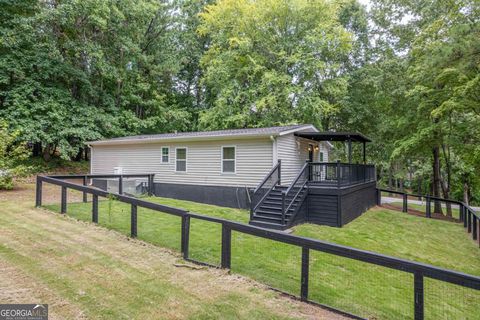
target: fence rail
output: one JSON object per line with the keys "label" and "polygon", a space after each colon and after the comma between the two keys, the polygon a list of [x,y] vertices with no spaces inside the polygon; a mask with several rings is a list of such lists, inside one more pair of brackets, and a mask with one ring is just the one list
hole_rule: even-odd
{"label": "fence rail", "polygon": [[[63,176],[59,177],[37,176],[36,205],[42,206],[42,187],[44,182],[62,187],[61,212],[66,214],[67,208],[66,189],[68,188],[93,195],[92,208],[92,221],[98,224],[98,197],[107,197],[114,196],[117,200],[131,205],[131,237],[137,237],[137,208],[139,207],[155,210],[162,214],[168,214],[181,217],[181,251],[185,259],[192,261],[189,257],[190,227],[191,219],[196,219],[221,224],[221,268],[231,268],[232,249],[231,251],[232,231],[267,239],[301,248],[302,252],[301,257],[300,300],[314,302],[309,300],[309,279],[315,275],[309,272],[309,255],[311,250],[322,252],[400,271],[414,275],[414,280],[411,284],[414,294],[412,303],[415,319],[424,319],[424,278],[429,278],[471,289],[480,290],[480,277],[407,260],[314,239],[292,235],[282,232],[249,225],[220,218],[212,217],[191,212],[181,209],[150,202],[125,195],[111,193],[84,185],[76,184],[63,179],[83,179],[84,176]],[[97,176],[89,175],[90,179]]]}
{"label": "fence rail", "polygon": [[425,216],[428,218],[432,218],[432,211],[431,204],[432,202],[443,203],[451,205],[457,205],[459,210],[459,215],[458,220],[463,223],[465,230],[472,235],[472,240],[477,240],[480,248],[480,214],[474,211],[472,207],[460,201],[451,199],[446,199],[429,195],[425,195],[415,194],[399,191],[380,188],[377,188],[377,204],[381,205],[382,192],[393,194],[397,194],[402,196],[402,212],[408,212],[408,197],[414,197],[420,201],[425,200]]}

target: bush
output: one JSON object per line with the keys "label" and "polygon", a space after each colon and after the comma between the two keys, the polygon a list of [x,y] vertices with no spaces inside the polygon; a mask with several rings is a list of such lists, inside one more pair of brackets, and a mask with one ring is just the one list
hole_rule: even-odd
{"label": "bush", "polygon": [[0,173],[0,190],[9,190],[13,188],[13,177],[9,171],[5,170],[1,170]]}
{"label": "bush", "polygon": [[24,175],[27,171],[27,167],[19,163],[28,157],[29,153],[25,143],[18,141],[19,131],[9,131],[7,123],[4,121],[0,121],[0,189],[13,189],[13,177]]}

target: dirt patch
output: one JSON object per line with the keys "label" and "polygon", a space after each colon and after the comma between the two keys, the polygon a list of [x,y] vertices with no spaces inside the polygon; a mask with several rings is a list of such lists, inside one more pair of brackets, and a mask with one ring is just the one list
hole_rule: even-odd
{"label": "dirt patch", "polygon": [[[0,190],[0,201],[18,201],[30,204],[33,206],[35,202],[35,184],[20,184],[15,186],[14,190]],[[47,183],[43,183],[42,190],[42,204],[48,204],[59,203],[61,198],[61,187]],[[82,200],[82,193],[74,190],[68,189],[67,194],[67,202],[77,202]],[[77,180],[67,180],[67,181],[80,184],[81,182]]]}
{"label": "dirt patch", "polygon": [[[443,215],[438,213],[433,213],[433,211],[431,214],[431,218],[434,219],[452,222],[460,222],[459,220],[454,218]],[[408,214],[420,217],[426,218],[426,213],[422,211],[414,209],[408,208]],[[391,204],[386,204],[386,203],[381,205],[381,207],[392,210],[398,211],[402,211],[402,208],[399,207]]]}
{"label": "dirt patch", "polygon": [[49,319],[86,319],[80,308],[74,304],[70,303],[54,292],[46,287],[41,285],[38,280],[12,265],[0,258],[0,303],[27,303],[25,304],[37,303],[42,304],[49,303]]}

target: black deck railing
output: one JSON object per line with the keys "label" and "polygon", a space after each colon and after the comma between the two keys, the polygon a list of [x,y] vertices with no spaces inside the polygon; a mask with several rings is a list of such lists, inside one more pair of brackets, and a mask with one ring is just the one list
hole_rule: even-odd
{"label": "black deck railing", "polygon": [[278,162],[270,171],[265,177],[259,185],[255,188],[251,194],[250,205],[250,218],[252,218],[254,212],[262,203],[274,187],[281,184],[281,160],[278,160]]}
{"label": "black deck railing", "polygon": [[[98,197],[109,197],[113,196],[119,201],[131,205],[131,237],[137,237],[137,208],[141,207],[156,211],[160,214],[166,214],[181,217],[181,249],[184,259],[192,261],[189,257],[190,227],[190,219],[196,219],[221,225],[221,267],[231,269],[231,255],[232,231],[295,246],[301,248],[300,299],[309,302],[309,279],[316,274],[310,273],[310,254],[312,250],[367,263],[371,265],[376,265],[414,275],[410,285],[414,293],[411,301],[413,314],[415,319],[424,319],[424,304],[429,301],[424,299],[425,292],[424,287],[424,278],[435,279],[440,281],[475,290],[480,290],[480,277],[407,260],[318,240],[297,236],[278,231],[275,231],[228,220],[194,213],[181,209],[163,205],[119,194],[110,193],[99,189],[73,183],[61,179],[83,179],[84,176],[66,176],[58,177],[37,176],[36,205],[42,206],[42,186],[44,182],[60,186],[62,190],[61,205],[63,214],[67,212],[66,190],[68,188],[93,195],[92,208],[92,221],[98,224]],[[432,303],[439,303],[435,299]],[[464,297],[459,297],[462,301]]]}
{"label": "black deck railing", "polygon": [[445,205],[441,210],[446,210],[448,205],[452,205],[457,206],[459,211],[458,220],[463,223],[465,230],[472,235],[472,240],[477,240],[480,248],[480,213],[475,212],[472,207],[463,202],[451,199],[446,199],[429,195],[414,194],[400,191],[378,188],[377,189],[377,204],[382,205],[382,192],[393,194],[401,195],[402,205],[402,212],[408,212],[409,205],[408,202],[410,197],[420,201],[425,201],[425,217],[432,218],[432,202],[437,202],[440,206]]}
{"label": "black deck railing", "polygon": [[[286,226],[286,214],[290,212],[291,215],[289,221],[288,225],[292,225],[295,219],[296,214],[300,210],[301,204],[308,194],[306,192],[302,193],[309,181],[309,163],[305,163],[296,178],[292,182],[286,191],[282,192],[282,224]],[[296,203],[295,211],[291,212],[290,211]]]}
{"label": "black deck railing", "polygon": [[310,162],[310,184],[314,185],[334,187],[342,187],[375,181],[376,181],[376,173],[374,165],[354,164],[336,162],[332,163],[322,162]]}

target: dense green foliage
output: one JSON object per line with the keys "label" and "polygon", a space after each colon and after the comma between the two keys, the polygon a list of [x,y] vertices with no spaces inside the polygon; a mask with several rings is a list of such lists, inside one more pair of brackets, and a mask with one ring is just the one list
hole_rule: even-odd
{"label": "dense green foliage", "polygon": [[399,188],[408,187],[415,191],[480,202],[480,180],[476,173],[480,168],[479,128],[480,96],[480,5],[477,0],[392,1],[370,0],[368,8],[353,0],[330,1],[326,0],[183,0],[161,1],[154,0],[124,1],[79,0],[27,1],[0,0],[0,117],[8,122],[10,131],[21,130],[18,140],[29,142],[35,152],[49,159],[52,155],[80,159],[85,142],[99,138],[144,133],[264,126],[297,123],[312,123],[322,130],[355,130],[370,136],[375,140],[369,147],[370,161],[377,163],[383,183]]}
{"label": "dense green foliage", "polygon": [[20,162],[29,156],[28,150],[24,143],[16,141],[19,135],[19,131],[10,132],[6,123],[0,120],[0,190],[5,189],[13,189],[13,177],[21,175],[25,173],[28,168]]}

